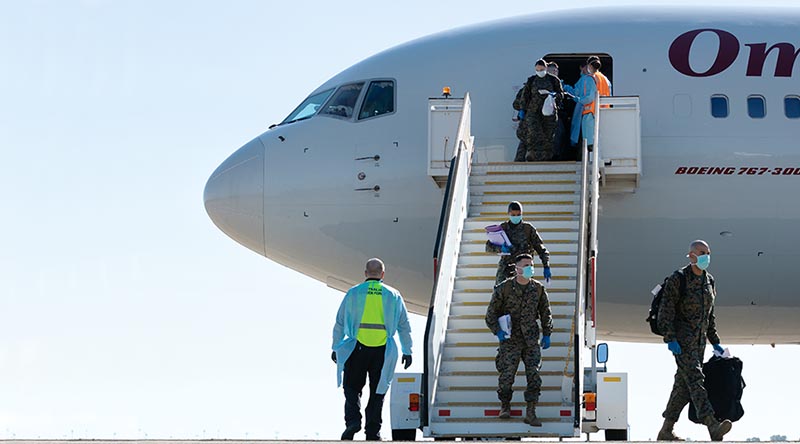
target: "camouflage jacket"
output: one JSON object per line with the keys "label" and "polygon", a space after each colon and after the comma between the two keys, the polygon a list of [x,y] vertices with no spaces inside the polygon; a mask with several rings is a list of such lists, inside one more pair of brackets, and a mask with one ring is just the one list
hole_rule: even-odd
{"label": "camouflage jacket", "polygon": [[[543,266],[549,266],[549,251],[544,247],[543,242],[533,225],[527,222],[523,221],[516,225],[506,221],[500,225],[505,232],[512,244],[510,248],[510,255],[502,256],[500,263],[508,266],[513,263],[517,255],[525,253],[530,254],[537,253],[542,261]],[[485,251],[495,253],[501,253],[501,247],[493,244],[487,240]]]}
{"label": "camouflage jacket", "polygon": [[541,331],[544,336],[552,335],[553,323],[549,301],[545,288],[537,281],[532,279],[527,285],[519,284],[515,278],[510,278],[497,285],[494,289],[492,297],[487,309],[485,321],[488,328],[496,335],[500,329],[498,318],[507,314],[511,314],[511,340],[518,341],[524,340],[529,345],[538,344],[540,331],[537,319],[541,324]]}
{"label": "camouflage jacket", "polygon": [[560,80],[556,77],[548,73],[547,75],[541,78],[535,75],[529,77],[521,91],[514,100],[513,107],[516,110],[524,110],[526,117],[530,116],[532,117],[538,113],[541,116],[542,107],[547,96],[539,93],[539,90],[542,89],[557,93],[556,96],[557,102],[563,98],[564,91]]}
{"label": "camouflage jacket", "polygon": [[[691,346],[705,346],[707,338],[713,345],[721,342],[717,333],[714,310],[715,292],[713,276],[705,271],[701,276],[694,275],[690,264],[682,269],[675,272],[667,281],[658,315],[658,327],[664,334],[664,342],[670,342],[676,339],[682,347]],[[686,281],[686,294],[680,295],[680,273],[684,274]]]}

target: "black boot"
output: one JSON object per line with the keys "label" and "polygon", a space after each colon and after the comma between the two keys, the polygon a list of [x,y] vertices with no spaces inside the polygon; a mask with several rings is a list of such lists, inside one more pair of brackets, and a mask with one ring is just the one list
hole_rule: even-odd
{"label": "black boot", "polygon": [[341,440],[344,440],[351,441],[354,439],[354,435],[361,429],[360,425],[349,425],[351,426],[347,426],[345,430],[341,436]]}

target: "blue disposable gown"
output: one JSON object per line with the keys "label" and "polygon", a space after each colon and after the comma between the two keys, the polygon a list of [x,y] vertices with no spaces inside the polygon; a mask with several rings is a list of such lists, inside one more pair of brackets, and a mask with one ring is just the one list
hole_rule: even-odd
{"label": "blue disposable gown", "polygon": [[[580,135],[581,120],[583,107],[581,106],[576,106],[573,113],[571,124],[570,139],[571,145],[577,145],[579,141]],[[576,91],[583,91],[583,84],[588,76],[583,73],[577,82],[574,87],[564,84],[564,91],[576,96]]]}
{"label": "blue disposable gown", "polygon": [[[397,345],[394,338],[396,332],[399,336],[402,354],[411,355],[412,342],[411,331],[405,304],[399,292],[386,284],[382,284],[382,299],[387,339],[384,362],[379,383],[377,387],[377,394],[386,394],[393,378],[398,357]],[[369,281],[350,288],[346,294],[337,313],[336,321],[333,331],[333,342],[332,349],[337,353],[337,386],[342,386],[344,366],[356,346],[358,331],[365,307],[367,290]]]}
{"label": "blue disposable gown", "polygon": [[595,121],[594,114],[583,114],[583,106],[592,103],[595,99],[597,91],[595,80],[592,76],[584,75],[572,90],[573,95],[577,104],[573,117],[573,121],[571,139],[572,144],[578,144],[578,136],[575,132],[575,122],[579,121],[582,128],[583,135],[589,145],[594,145],[594,125]]}

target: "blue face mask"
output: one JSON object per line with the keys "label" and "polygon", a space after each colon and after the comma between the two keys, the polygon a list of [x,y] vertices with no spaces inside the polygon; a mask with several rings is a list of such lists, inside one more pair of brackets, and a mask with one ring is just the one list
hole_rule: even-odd
{"label": "blue face mask", "polygon": [[704,255],[698,256],[697,255],[697,260],[696,265],[699,269],[704,270],[705,270],[709,267],[711,258],[709,253]]}
{"label": "blue face mask", "polygon": [[512,224],[516,224],[514,225],[521,223],[521,222],[523,218],[520,214],[520,216],[510,216],[509,218]]}
{"label": "blue face mask", "polygon": [[521,268],[523,277],[527,279],[531,279],[533,277],[534,273],[534,269],[533,265],[530,265],[525,267]]}

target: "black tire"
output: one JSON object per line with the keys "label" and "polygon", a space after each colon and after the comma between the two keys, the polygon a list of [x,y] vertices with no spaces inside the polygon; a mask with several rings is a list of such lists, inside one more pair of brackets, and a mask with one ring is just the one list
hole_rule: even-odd
{"label": "black tire", "polygon": [[625,429],[606,429],[605,432],[605,441],[628,441],[628,431]]}
{"label": "black tire", "polygon": [[392,429],[392,441],[415,441],[416,437],[416,429]]}

